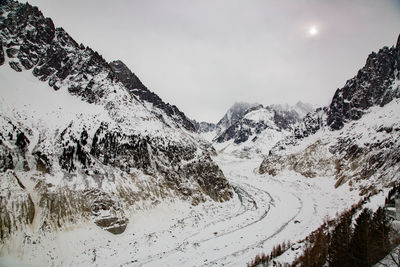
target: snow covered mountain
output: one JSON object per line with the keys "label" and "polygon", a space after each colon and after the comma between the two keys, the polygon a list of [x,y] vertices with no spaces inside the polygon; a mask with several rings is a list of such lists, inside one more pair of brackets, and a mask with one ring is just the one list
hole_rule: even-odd
{"label": "snow covered mountain", "polygon": [[224,131],[244,116],[248,110],[248,109],[259,105],[260,104],[254,103],[252,104],[244,102],[237,102],[232,105],[221,119],[216,124],[207,122],[198,122],[194,121],[195,126],[197,132],[203,136],[206,140],[213,141]]}
{"label": "snow covered mountain", "polygon": [[199,138],[191,121],[176,107],[165,103],[155,94],[149,91],[131,71],[120,61],[108,63],[96,52],[72,39],[62,28],[55,28],[51,19],[44,17],[37,7],[10,0],[2,1],[0,8],[0,76],[2,91],[0,98],[0,200],[1,204],[0,221],[2,242],[17,231],[34,232],[49,231],[86,221],[93,221],[98,226],[115,234],[122,233],[126,228],[129,216],[136,210],[145,207],[153,207],[163,200],[182,199],[194,204],[208,200],[223,201],[230,199],[233,191],[219,168],[209,156],[215,152],[210,144]]}
{"label": "snow covered mountain", "polygon": [[219,132],[215,131],[215,135],[213,139],[215,147],[219,150],[234,152],[244,155],[250,153],[266,153],[275,143],[289,135],[297,122],[299,122],[303,114],[312,110],[312,106],[299,102],[296,106],[282,105],[277,105],[265,106],[259,104],[237,103],[234,104],[216,126]]}
{"label": "snow covered mountain", "polygon": [[230,108],[229,108],[225,115],[221,119],[217,124],[216,126],[222,130],[220,131],[223,131],[230,127],[233,124],[239,120],[245,115],[248,110],[249,109],[257,106],[260,104],[255,103],[237,102]]}
{"label": "snow covered mountain", "polygon": [[275,175],[285,170],[292,170],[308,177],[329,176],[335,177],[337,186],[347,183],[352,187],[360,189],[365,193],[377,190],[390,185],[399,179],[400,157],[400,140],[399,136],[400,122],[400,35],[395,47],[384,47],[378,53],[374,52],[368,56],[365,66],[352,79],[348,80],[343,88],[337,90],[329,106],[315,110],[307,115],[295,130],[294,134],[279,142],[271,149],[260,167],[260,172]]}

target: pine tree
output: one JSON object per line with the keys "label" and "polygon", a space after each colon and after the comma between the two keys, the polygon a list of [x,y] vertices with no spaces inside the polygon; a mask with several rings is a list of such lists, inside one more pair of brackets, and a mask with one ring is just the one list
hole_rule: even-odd
{"label": "pine tree", "polygon": [[350,255],[352,266],[356,266],[360,267],[371,266],[372,262],[370,258],[371,245],[370,224],[372,220],[372,212],[368,209],[364,209],[356,220],[353,234],[351,239],[350,248]]}
{"label": "pine tree", "polygon": [[349,251],[350,247],[350,240],[352,233],[351,225],[352,217],[350,213],[344,213],[339,219],[339,221],[335,228],[332,232],[330,240],[331,240],[328,250],[328,258],[329,266],[334,267],[343,267],[352,266],[351,264]]}
{"label": "pine tree", "polygon": [[391,227],[390,220],[387,215],[384,209],[380,207],[374,214],[370,226],[371,239],[370,250],[370,255],[372,263],[376,263],[382,258],[389,253],[391,249],[390,238]]}

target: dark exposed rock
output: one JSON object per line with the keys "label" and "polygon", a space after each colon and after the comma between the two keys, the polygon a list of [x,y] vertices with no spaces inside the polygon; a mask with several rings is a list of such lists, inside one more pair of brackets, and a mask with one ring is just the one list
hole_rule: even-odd
{"label": "dark exposed rock", "polygon": [[0,66],[4,64],[5,60],[4,52],[3,48],[3,44],[1,40],[0,41]]}
{"label": "dark exposed rock", "polygon": [[396,48],[399,56],[400,56],[400,34],[399,34],[396,44]]}
{"label": "dark exposed rock", "polygon": [[37,151],[32,155],[34,155],[36,162],[36,166],[37,170],[42,172],[45,173],[50,173],[51,169],[51,164],[49,159],[46,155],[39,151]]}
{"label": "dark exposed rock", "polygon": [[6,51],[6,53],[9,58],[13,58],[16,57],[16,56],[18,53],[20,51],[14,48],[7,48]]}
{"label": "dark exposed rock", "polygon": [[14,61],[10,61],[9,64],[11,68],[18,72],[21,72],[22,70],[22,69],[19,63]]}
{"label": "dark exposed rock", "polygon": [[21,151],[25,151],[27,146],[30,142],[28,138],[27,138],[23,132],[18,132],[17,134],[17,138],[15,144]]}
{"label": "dark exposed rock", "polygon": [[294,137],[297,139],[301,139],[308,136],[315,134],[317,131],[326,126],[326,116],[327,108],[319,108],[312,112],[308,113],[294,130]]}
{"label": "dark exposed rock", "polygon": [[120,234],[124,232],[127,226],[129,220],[126,217],[120,205],[112,199],[111,199],[109,195],[99,190],[90,190],[85,192],[86,200],[89,203],[91,212],[95,219],[94,221],[96,225],[114,234]]}
{"label": "dark exposed rock", "polygon": [[274,110],[274,117],[273,119],[275,123],[279,128],[287,130],[291,129],[300,119],[300,117],[298,113],[296,111],[292,110],[284,111],[278,110]]}
{"label": "dark exposed rock", "polygon": [[333,130],[341,129],[347,121],[358,120],[364,113],[367,109],[373,106],[383,106],[390,102],[393,98],[397,98],[400,96],[398,88],[392,88],[391,85],[396,78],[399,78],[400,62],[399,50],[398,46],[390,48],[384,47],[377,53],[374,52],[369,55],[365,65],[358,73],[355,77],[347,81],[344,87],[336,91],[328,110],[327,115],[327,123]]}
{"label": "dark exposed rock", "polygon": [[126,219],[120,219],[116,217],[108,217],[104,218],[100,218],[97,220],[95,220],[96,225],[104,229],[105,230],[110,232],[114,234],[120,234],[124,232],[127,226],[128,220]]}

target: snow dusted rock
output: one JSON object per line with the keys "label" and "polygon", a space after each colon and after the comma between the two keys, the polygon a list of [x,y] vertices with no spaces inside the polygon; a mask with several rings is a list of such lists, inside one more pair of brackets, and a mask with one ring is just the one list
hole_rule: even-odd
{"label": "snow dusted rock", "polygon": [[399,79],[400,60],[399,51],[400,47],[398,45],[395,47],[384,47],[377,53],[373,52],[368,57],[365,66],[359,71],[355,77],[347,81],[344,87],[337,90],[329,107],[327,121],[328,125],[335,130],[342,128],[347,121],[359,119],[365,112],[369,108],[373,106],[384,106],[395,98],[400,97],[400,92],[399,85],[393,82]]}
{"label": "snow dusted rock", "polygon": [[141,100],[146,101],[153,104],[157,108],[162,110],[176,122],[178,126],[182,126],[186,129],[190,131],[195,131],[195,127],[193,123],[186,117],[184,113],[179,110],[176,106],[163,102],[159,96],[152,92],[148,90],[146,86],[144,86],[137,76],[129,70],[129,69],[122,61],[118,60],[110,63],[110,66],[118,80],[124,84],[127,89]]}
{"label": "snow dusted rock", "polygon": [[277,142],[288,135],[292,131],[295,124],[298,123],[303,116],[312,110],[311,104],[305,104],[299,101],[295,106],[283,105],[273,105],[265,107],[259,104],[253,104],[242,102],[234,104],[217,124],[202,122],[193,122],[198,133],[205,139],[213,142],[217,150],[228,152],[238,153],[242,156],[250,156],[249,153],[257,153],[255,154],[265,153]]}
{"label": "snow dusted rock", "polygon": [[284,105],[274,105],[265,107],[261,105],[241,105],[241,107],[251,107],[240,113],[232,113],[232,110],[238,109],[236,103],[227,113],[223,118],[234,117],[237,119],[232,120],[232,124],[215,138],[215,145],[218,150],[228,150],[232,152],[237,152],[241,154],[258,153],[266,153],[275,143],[289,135],[293,129],[294,125],[300,121],[300,116],[295,107]]}
{"label": "snow dusted rock", "polygon": [[247,110],[251,108],[260,105],[255,103],[252,104],[244,102],[237,102],[229,109],[221,120],[217,123],[217,127],[218,127],[223,131],[225,130],[239,120],[246,114]]}
{"label": "snow dusted rock", "polygon": [[265,109],[261,104],[259,106],[248,109],[245,113],[243,117],[237,120],[228,127],[216,140],[217,142],[221,143],[232,139],[235,144],[239,144],[244,142],[248,140],[250,136],[256,133],[259,133],[269,127],[272,128],[276,128],[276,130],[280,130],[276,126],[273,120],[274,118],[274,112],[268,108]]}
{"label": "snow dusted rock", "polygon": [[321,108],[308,114],[296,128],[294,134],[277,143],[269,152],[260,166],[260,172],[275,175],[284,170],[293,170],[307,177],[326,176],[334,176],[337,181],[336,186],[348,182],[364,192],[387,186],[399,179],[398,170],[400,166],[400,157],[399,150],[400,140],[398,132],[400,117],[400,104],[399,100],[400,80],[399,71],[400,67],[399,46],[381,49],[378,53],[373,53],[368,57],[366,65],[361,69],[355,77],[348,81],[342,89],[337,90],[329,107]]}
{"label": "snow dusted rock", "polygon": [[327,121],[327,108],[317,108],[316,110],[308,113],[296,126],[294,130],[294,136],[296,139],[300,139],[314,134],[319,130],[324,128],[327,124],[326,119]]}
{"label": "snow dusted rock", "polygon": [[148,90],[132,72],[120,61],[109,64],[96,52],[75,42],[62,28],[55,28],[51,19],[44,17],[37,7],[9,0],[0,5],[0,79],[2,83],[2,93],[0,97],[0,174],[1,184],[8,184],[3,189],[0,216],[2,224],[3,241],[16,230],[24,230],[20,225],[33,223],[35,231],[49,231],[85,221],[91,221],[104,229],[116,234],[123,232],[128,222],[128,218],[136,209],[153,206],[165,199],[173,200],[179,198],[195,204],[206,200],[223,201],[232,198],[232,190],[219,167],[214,163],[210,156],[214,151],[209,143],[203,141],[194,132],[194,126],[176,107],[165,103],[156,95]]}
{"label": "snow dusted rock", "polygon": [[212,132],[221,131],[219,127],[219,126],[215,125],[217,124],[206,122],[198,122],[194,121],[193,123],[195,126],[197,132],[201,134],[202,133],[207,133]]}
{"label": "snow dusted rock", "polygon": [[293,113],[296,112],[300,118],[301,118],[305,117],[308,113],[314,111],[315,108],[310,104],[308,103],[303,103],[302,101],[298,101],[295,105],[292,106],[287,104],[277,104],[271,105],[271,108],[278,112],[280,111],[283,112],[289,112]]}

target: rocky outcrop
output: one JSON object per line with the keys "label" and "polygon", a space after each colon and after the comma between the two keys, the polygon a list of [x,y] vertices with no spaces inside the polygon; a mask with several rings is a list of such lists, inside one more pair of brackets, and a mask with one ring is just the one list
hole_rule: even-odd
{"label": "rocky outcrop", "polygon": [[294,130],[294,134],[293,134],[296,139],[301,139],[309,136],[314,134],[321,129],[324,129],[327,125],[327,108],[317,108],[316,110],[307,114],[299,123],[295,128]]}
{"label": "rocky outcrop", "polygon": [[400,61],[399,53],[400,49],[397,43],[396,47],[389,48],[387,47],[382,48],[378,53],[373,52],[368,57],[365,66],[359,71],[355,77],[347,81],[344,87],[336,91],[328,110],[327,115],[327,123],[332,129],[337,130],[342,128],[347,121],[360,119],[367,109],[373,106],[384,106],[395,98],[400,97],[400,92],[399,88],[393,88],[393,84],[394,80],[399,79]]}

